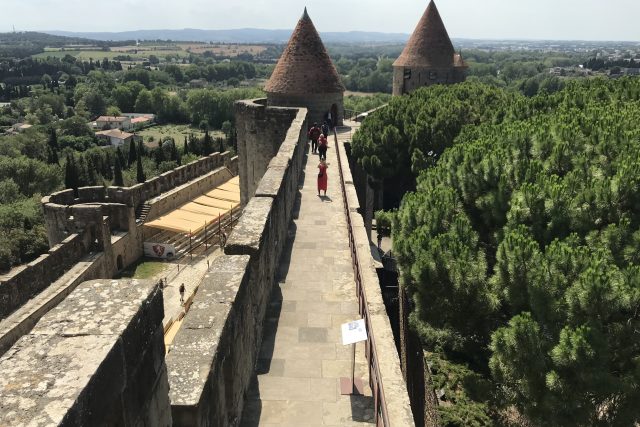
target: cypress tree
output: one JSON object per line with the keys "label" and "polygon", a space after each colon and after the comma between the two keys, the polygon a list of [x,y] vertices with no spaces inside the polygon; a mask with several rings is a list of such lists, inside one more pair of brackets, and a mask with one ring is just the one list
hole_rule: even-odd
{"label": "cypress tree", "polygon": [[48,146],[47,149],[47,163],[50,164],[59,164],[59,160],[58,156],[57,151]]}
{"label": "cypress tree", "polygon": [[114,162],[112,155],[110,151],[106,151],[105,153],[105,157],[101,159],[101,174],[104,178],[108,180],[112,180],[113,178],[113,171],[111,166]]}
{"label": "cypress tree", "polygon": [[65,166],[65,188],[74,190],[74,196],[77,197],[78,195],[78,173],[74,155],[72,154],[67,154]]}
{"label": "cypress tree", "polygon": [[183,150],[183,154],[185,155],[189,153],[189,147],[187,138],[185,135]]}
{"label": "cypress tree", "polygon": [[86,181],[87,185],[96,185],[97,181],[96,170],[96,166],[93,162],[92,158],[89,156],[87,156],[85,161],[86,167]]}
{"label": "cypress tree", "polygon": [[175,143],[174,141],[171,146],[171,160],[174,161],[179,165],[181,164],[181,160],[179,152]]}
{"label": "cypress tree", "polygon": [[165,161],[164,152],[162,146],[163,145],[159,145],[154,152],[154,156],[155,162],[157,167],[163,162]]}
{"label": "cypress tree", "polygon": [[56,130],[52,127],[50,130],[48,142],[49,147],[53,148],[51,149],[57,152],[59,149]]}
{"label": "cypress tree", "polygon": [[120,161],[120,162],[121,167],[125,167],[127,166],[127,162],[126,164],[124,156],[123,154],[119,146],[118,146],[116,150],[116,156]]}
{"label": "cypress tree", "polygon": [[136,154],[136,149],[134,141],[129,142],[129,153],[128,158],[127,167],[131,167],[131,166],[136,160],[137,155]]}
{"label": "cypress tree", "polygon": [[144,156],[146,155],[145,148],[143,145],[142,140],[139,140],[138,143],[138,149],[137,154],[139,157]]}
{"label": "cypress tree", "polygon": [[116,156],[115,160],[114,171],[114,182],[113,182],[115,186],[124,186],[124,183],[122,171],[122,165],[121,160],[119,156]]}
{"label": "cypress tree", "polygon": [[137,173],[136,178],[138,183],[144,183],[146,180],[146,176],[143,169],[142,161],[142,157],[141,153],[138,153],[137,160]]}
{"label": "cypress tree", "polygon": [[56,131],[53,127],[50,130],[49,135],[47,153],[47,162],[50,164],[59,164],[58,152],[59,148]]}
{"label": "cypress tree", "polygon": [[87,164],[83,155],[79,155],[76,165],[76,168],[78,180],[78,186],[81,187],[86,186],[91,184],[89,180]]}
{"label": "cypress tree", "polygon": [[205,133],[202,146],[202,153],[200,153],[204,156],[211,154],[213,151],[213,142],[212,138],[209,134],[208,130],[206,130]]}

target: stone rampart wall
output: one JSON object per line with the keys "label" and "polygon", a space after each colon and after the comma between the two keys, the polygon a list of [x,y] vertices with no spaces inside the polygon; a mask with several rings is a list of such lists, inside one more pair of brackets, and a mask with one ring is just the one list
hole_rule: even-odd
{"label": "stone rampart wall", "polygon": [[84,230],[72,235],[30,263],[14,268],[6,275],[0,277],[0,321],[12,312],[48,286],[89,252],[92,244],[92,234],[90,230]]}
{"label": "stone rampart wall", "polygon": [[239,424],[246,390],[253,374],[262,338],[262,330],[267,306],[274,283],[277,263],[286,243],[306,147],[306,109],[287,113],[294,118],[282,124],[289,127],[278,133],[282,136],[277,154],[271,159],[265,159],[265,171],[258,184],[255,196],[249,200],[240,219],[226,245],[224,255],[217,258],[206,275],[167,357],[173,420],[175,426],[235,426]]}
{"label": "stone rampart wall", "polygon": [[414,424],[407,388],[405,384],[389,318],[386,312],[378,278],[371,253],[370,240],[362,215],[358,212],[360,207],[357,194],[352,175],[347,159],[345,148],[342,143],[337,143],[338,154],[342,160],[343,176],[350,220],[362,285],[366,296],[366,304],[371,330],[369,331],[370,339],[374,339],[379,375],[379,385],[382,389],[386,403],[390,426],[409,426]]}
{"label": "stone rampart wall", "polygon": [[163,298],[161,289],[151,282],[131,280],[98,280],[83,283],[64,301],[42,318],[31,333],[21,338],[0,360],[0,425],[20,426],[35,425],[83,426],[104,425],[139,426],[171,426],[171,418],[162,328]]}
{"label": "stone rampart wall", "polygon": [[239,101],[235,103],[235,111],[238,147],[239,161],[239,170],[242,206],[246,205],[253,195],[268,167],[270,162],[277,154],[285,138],[289,138],[291,129],[297,128],[300,134],[307,131],[293,124],[293,120],[301,120],[299,111],[307,111],[290,108],[266,107],[265,100],[255,100]]}
{"label": "stone rampart wall", "polygon": [[224,153],[215,153],[174,169],[144,182],[130,187],[83,187],[78,189],[78,198],[74,198],[73,190],[62,190],[43,198],[43,204],[50,203],[67,206],[86,203],[107,202],[124,204],[131,207],[135,207],[150,199],[208,173],[222,166],[226,166],[232,170],[237,170],[237,158],[232,156],[228,151]]}

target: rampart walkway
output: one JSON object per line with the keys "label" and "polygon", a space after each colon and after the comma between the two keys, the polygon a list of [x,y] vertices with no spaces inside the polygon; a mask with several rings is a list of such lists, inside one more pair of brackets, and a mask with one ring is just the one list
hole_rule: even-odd
{"label": "rampart walkway", "polygon": [[[337,165],[336,148],[332,141],[327,156],[329,186],[326,197],[318,197],[316,184],[318,157],[309,152],[286,248],[280,261],[277,279],[266,316],[262,345],[258,359],[256,375],[250,388],[242,417],[242,426],[360,426],[374,423],[373,400],[368,387],[364,396],[345,396],[340,394],[340,377],[350,377],[352,355],[350,346],[343,346],[341,342],[341,324],[359,318],[349,245],[349,240]],[[356,376],[369,383],[363,343],[358,343],[356,354]]]}

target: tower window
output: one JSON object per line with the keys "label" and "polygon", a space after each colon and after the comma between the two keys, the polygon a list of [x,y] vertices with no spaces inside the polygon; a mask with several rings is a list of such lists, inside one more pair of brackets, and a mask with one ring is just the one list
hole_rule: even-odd
{"label": "tower window", "polygon": [[436,71],[432,71],[430,72],[429,73],[429,79],[434,80],[436,80],[438,76]]}
{"label": "tower window", "polygon": [[410,79],[411,77],[411,69],[404,69],[404,79]]}

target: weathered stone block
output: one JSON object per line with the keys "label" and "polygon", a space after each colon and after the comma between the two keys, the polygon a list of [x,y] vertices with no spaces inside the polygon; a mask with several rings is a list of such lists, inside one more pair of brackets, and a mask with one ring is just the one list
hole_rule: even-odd
{"label": "weathered stone block", "polygon": [[[213,273],[206,275],[167,357],[173,420],[175,426],[230,426],[229,420],[239,418],[243,402],[242,396],[251,376],[257,351],[245,342],[246,337],[251,337],[250,344],[256,341],[253,326],[243,314],[246,307],[251,305],[251,293],[249,278],[249,256],[222,256],[213,261],[210,269]],[[229,380],[225,372],[233,371],[233,379]],[[224,397],[229,394],[236,397],[230,400]]]}
{"label": "weathered stone block", "polygon": [[253,255],[257,254],[269,228],[268,220],[273,204],[273,198],[256,197],[251,199],[245,208],[241,217],[229,238],[225,247],[225,254],[230,255]]}
{"label": "weathered stone block", "polygon": [[[42,318],[33,330],[18,341],[0,360],[0,425],[62,425],[66,426],[89,425],[138,425],[137,420],[154,419],[162,426],[171,425],[170,412],[165,409],[163,419],[147,414],[152,403],[155,411],[162,407],[168,408],[168,397],[156,394],[166,389],[166,375],[163,384],[161,379],[164,374],[162,321],[163,313],[162,293],[152,282],[132,280],[96,280],[82,284],[54,309]],[[130,400],[126,409],[122,403]]]}

